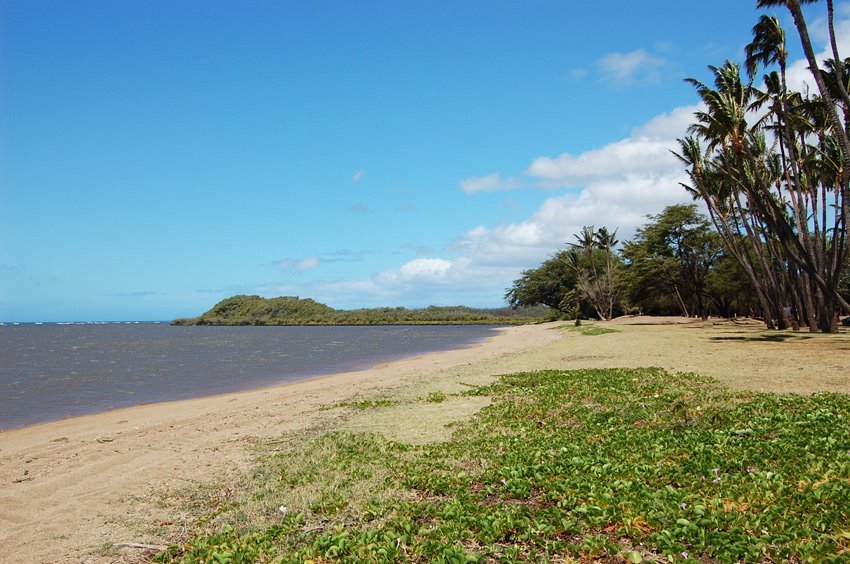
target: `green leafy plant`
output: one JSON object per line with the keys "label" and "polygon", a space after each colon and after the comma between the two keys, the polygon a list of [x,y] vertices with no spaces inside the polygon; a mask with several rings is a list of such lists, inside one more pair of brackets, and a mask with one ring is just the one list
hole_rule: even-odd
{"label": "green leafy plant", "polygon": [[621,330],[607,327],[595,326],[583,326],[579,323],[574,326],[565,328],[570,331],[578,332],[585,336],[596,336],[606,334],[623,332]]}
{"label": "green leafy plant", "polygon": [[425,398],[426,402],[433,403],[440,403],[446,400],[447,397],[445,393],[440,391],[433,392],[429,392]]}
{"label": "green leafy plant", "polygon": [[838,394],[795,395],[735,394],[691,373],[671,375],[659,369],[609,369],[605,370],[551,371],[506,375],[494,384],[469,391],[492,396],[492,403],[467,424],[459,426],[449,442],[415,447],[389,442],[374,435],[332,433],[276,458],[277,467],[264,482],[268,495],[286,502],[287,492],[309,490],[311,500],[273,526],[252,532],[226,529],[213,536],[199,536],[159,558],[163,560],[212,561],[227,554],[254,560],[403,560],[442,561],[507,560],[541,561],[566,558],[695,559],[710,561],[825,561],[849,553],[850,543],[850,397]]}

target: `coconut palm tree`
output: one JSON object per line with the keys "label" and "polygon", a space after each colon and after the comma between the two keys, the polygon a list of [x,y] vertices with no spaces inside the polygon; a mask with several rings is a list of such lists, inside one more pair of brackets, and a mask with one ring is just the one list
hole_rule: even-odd
{"label": "coconut palm tree", "polygon": [[[843,103],[847,85],[843,63],[827,62],[823,72],[813,65],[813,72],[827,95],[807,97],[787,89],[786,76],[787,55],[785,33],[776,17],[762,16],[753,29],[753,41],[746,49],[746,70],[750,82],[743,82],[739,66],[728,61],[721,67],[709,67],[714,75],[713,87],[694,79],[688,79],[704,103],[689,131],[695,136],[681,140],[679,158],[688,168],[691,179],[690,192],[706,202],[711,218],[731,255],[737,259],[757,290],[768,327],[775,318],[777,328],[785,327],[788,309],[795,313],[791,325],[808,324],[811,330],[836,331],[833,313],[837,305],[850,312],[850,307],[837,290],[841,269],[846,257],[846,229],[850,196],[847,185],[848,159],[844,154],[842,136],[846,138],[846,121],[836,128],[836,99],[845,116],[850,114],[850,105]],[[802,38],[806,31],[798,0],[787,2]],[[765,69],[764,92],[752,86],[758,70]],[[763,117],[754,121],[752,111],[766,109]]]}
{"label": "coconut palm tree", "polygon": [[612,318],[619,294],[618,274],[619,260],[613,250],[617,244],[616,231],[610,233],[605,226],[595,231],[592,226],[584,226],[579,234],[575,235],[576,242],[567,250],[567,262],[576,274],[576,283],[580,296],[592,305],[600,320],[607,320]]}
{"label": "coconut palm tree", "polygon": [[[802,10],[801,3],[810,4],[817,3],[818,0],[757,0],[757,7],[760,8],[784,5],[791,14],[800,39],[803,50],[822,99],[827,109],[829,121],[836,137],[845,163],[850,163],[850,141],[846,125],[839,117],[836,108],[836,102],[825,82],[814,51],[808,31],[808,27]],[[834,23],[834,6],[832,0],[826,0],[830,47],[838,69],[843,76],[843,67],[842,60],[838,51]],[[846,88],[839,88],[840,95],[839,99],[845,107],[850,106],[850,98]],[[842,176],[842,183],[846,190],[850,177],[850,170],[846,166]]]}

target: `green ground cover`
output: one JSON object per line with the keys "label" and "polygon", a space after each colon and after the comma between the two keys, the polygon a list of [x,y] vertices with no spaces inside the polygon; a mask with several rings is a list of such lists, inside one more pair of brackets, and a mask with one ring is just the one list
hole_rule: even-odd
{"label": "green ground cover", "polygon": [[286,452],[268,454],[243,505],[252,505],[267,521],[261,526],[247,522],[196,537],[158,557],[160,561],[324,561],[400,560],[462,562],[479,560],[540,561],[612,556],[634,562],[660,560],[754,561],[773,560],[841,560],[850,557],[850,397],[842,394],[791,395],[731,393],[709,379],[689,374],[669,374],[659,369],[609,369],[526,373],[503,376],[493,385],[471,389],[466,394],[491,396],[493,403],[455,431],[449,442],[418,446],[395,443],[373,434],[333,432],[320,435]]}
{"label": "green ground cover", "polygon": [[568,331],[577,332],[585,336],[596,336],[606,334],[619,333],[623,332],[621,330],[607,327],[595,326],[588,326],[577,325],[573,326],[565,326],[564,329]]}

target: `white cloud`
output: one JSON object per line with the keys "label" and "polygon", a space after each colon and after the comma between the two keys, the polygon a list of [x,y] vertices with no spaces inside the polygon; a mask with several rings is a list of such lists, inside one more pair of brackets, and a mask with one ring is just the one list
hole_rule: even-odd
{"label": "white cloud", "polygon": [[350,181],[354,183],[357,183],[361,181],[364,175],[364,174],[363,170],[356,170],[350,177]]}
{"label": "white cloud", "polygon": [[700,108],[696,105],[688,105],[676,108],[669,112],[660,114],[652,118],[645,124],[639,127],[632,132],[632,137],[646,137],[652,139],[663,139],[667,140],[681,138],[687,133],[687,129],[694,122],[694,113]]}
{"label": "white cloud", "polygon": [[[847,25],[850,24],[850,2],[839,3],[835,7],[835,22],[836,40],[840,53],[845,59],[848,55],[846,52],[846,47],[850,39],[847,34]],[[828,46],[829,44],[828,22],[825,16],[815,18],[807,23],[810,36],[815,42]],[[786,27],[786,34],[792,40],[799,42],[798,36],[792,20],[790,18]]]}
{"label": "white cloud", "polygon": [[670,153],[671,139],[660,139],[641,136],[628,138],[575,156],[566,152],[554,158],[545,156],[536,158],[526,170],[527,175],[535,177],[550,187],[575,187],[596,179],[602,179],[625,174],[650,174],[665,170],[677,165],[676,158]]}
{"label": "white cloud", "polygon": [[389,304],[404,304],[410,307],[423,307],[429,305],[467,305],[483,307],[498,306],[507,283],[519,272],[515,267],[495,267],[478,264],[468,257],[461,256],[451,259],[416,259],[409,261],[398,268],[385,271],[364,279],[343,280],[318,284],[310,292],[320,301],[336,307],[352,307],[385,306]]}
{"label": "white cloud", "polygon": [[312,258],[300,259],[291,259],[291,258],[278,261],[278,265],[281,269],[288,270],[296,270],[301,272],[314,269],[322,263],[319,259],[310,257]]}
{"label": "white cloud", "polygon": [[677,148],[676,139],[685,136],[698,105],[678,107],[667,113],[661,114],[634,130],[629,137],[579,154],[563,153],[555,157],[541,156],[534,159],[524,172],[524,177],[505,178],[498,174],[463,179],[459,184],[465,193],[472,195],[485,192],[506,191],[525,187],[574,188],[585,186],[589,183],[628,175],[663,176],[673,170],[679,171],[679,162],[670,151]]}
{"label": "white cloud", "polygon": [[494,173],[486,176],[468,178],[461,181],[460,186],[464,192],[471,195],[481,192],[491,192],[508,190],[512,190],[521,186],[519,179],[513,178],[503,178],[498,174]]}
{"label": "white cloud", "polygon": [[[698,106],[682,106],[652,118],[623,139],[580,153],[565,152],[559,155],[542,155],[532,160],[521,175],[505,177],[496,173],[462,180],[459,187],[469,195],[523,188],[549,188],[555,191],[529,216],[519,221],[477,226],[460,235],[441,252],[419,252],[419,257],[373,275],[357,279],[318,282],[300,292],[337,307],[352,307],[402,304],[412,306],[459,303],[483,306],[497,305],[506,289],[522,270],[534,267],[551,254],[574,240],[574,236],[585,224],[617,230],[620,241],[632,237],[635,228],[645,223],[647,214],[659,212],[666,205],[691,202],[690,197],[680,185],[686,178],[681,165],[669,151],[677,149],[676,139],[685,135]],[[622,83],[644,79],[660,72],[667,63],[664,59],[642,51],[609,54],[599,63],[608,79]],[[836,21],[846,57],[850,41],[850,20]],[[796,61],[790,68],[797,85],[804,76],[812,83],[804,61]],[[789,29],[789,41],[796,37]]]}
{"label": "white cloud", "polygon": [[649,53],[641,48],[627,53],[613,52],[605,55],[598,61],[598,68],[604,81],[614,87],[622,87],[659,81],[661,74],[661,70],[668,65],[668,61],[664,58]]}
{"label": "white cloud", "polygon": [[[522,221],[489,226],[478,226],[458,237],[448,248],[460,258],[452,262],[451,272],[454,279],[471,279],[484,273],[491,277],[501,277],[505,286],[523,269],[532,267],[572,241],[584,225],[617,229],[620,240],[630,238],[636,228],[645,223],[647,214],[656,213],[668,205],[690,201],[690,197],[680,185],[687,178],[671,149],[677,149],[676,139],[685,135],[698,106],[685,106],[657,116],[636,129],[626,138],[580,154],[565,153],[555,157],[541,156],[534,159],[526,169],[522,179],[511,179],[516,186],[533,186],[573,190],[548,197],[531,216]],[[486,191],[491,187],[505,188],[505,180],[496,174],[481,178],[476,190],[464,189],[469,194]]]}
{"label": "white cloud", "polygon": [[585,225],[617,229],[620,240],[631,237],[636,227],[644,223],[647,214],[656,213],[666,205],[691,201],[679,183],[685,180],[684,172],[670,150],[676,147],[675,139],[685,134],[696,107],[688,105],[657,116],[634,131],[629,137],[577,155],[563,154],[556,157],[541,156],[532,161],[522,177],[505,178],[497,174],[463,180],[460,187],[469,195],[523,187],[574,188],[547,198],[526,220],[490,226],[480,225],[457,237],[444,251],[448,258],[431,257],[411,259],[398,267],[377,273],[367,278],[318,283],[306,293],[336,307],[395,304],[400,303],[418,306],[453,303],[484,306],[498,305],[505,290],[523,269],[531,268],[559,249],[564,248]]}
{"label": "white cloud", "polygon": [[686,179],[683,171],[671,169],[661,174],[628,174],[599,179],[591,183],[578,194],[569,193],[550,197],[527,219],[521,222],[498,225],[490,228],[479,226],[462,235],[450,247],[463,256],[474,257],[475,263],[488,266],[530,266],[573,240],[573,235],[586,225],[606,226],[610,229],[617,229],[621,239],[632,235],[635,228],[645,222],[645,216],[673,203],[688,201],[689,197],[678,183]]}
{"label": "white cloud", "polygon": [[312,269],[318,266],[320,263],[319,259],[315,258],[308,258],[297,262],[296,267],[298,270],[303,271]]}
{"label": "white cloud", "polygon": [[578,67],[571,70],[568,74],[568,78],[574,82],[579,82],[583,81],[586,76],[587,76],[588,72],[584,67]]}
{"label": "white cloud", "polygon": [[406,263],[397,269],[384,272],[378,275],[378,281],[393,284],[399,283],[403,284],[420,283],[443,283],[448,282],[452,267],[452,262],[448,260],[437,258],[417,258]]}

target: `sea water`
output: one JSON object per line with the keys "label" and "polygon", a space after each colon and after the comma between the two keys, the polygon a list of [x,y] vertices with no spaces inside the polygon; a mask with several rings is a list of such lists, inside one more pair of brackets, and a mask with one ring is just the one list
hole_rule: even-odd
{"label": "sea water", "polygon": [[191,398],[274,385],[325,374],[362,369],[385,362],[436,351],[468,347],[493,335],[495,326],[340,326],[240,327],[176,326],[162,323],[113,323],[105,324],[8,324],[0,326],[0,430],[141,404]]}

